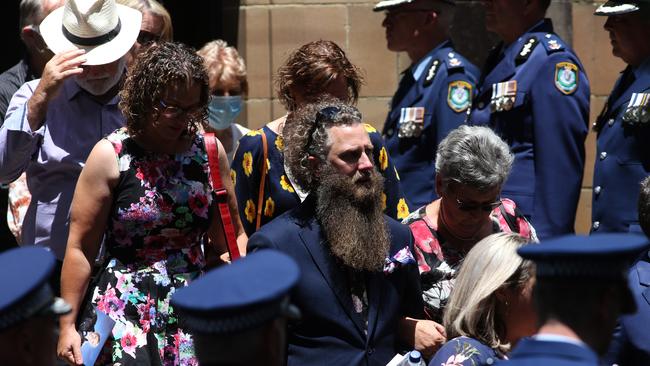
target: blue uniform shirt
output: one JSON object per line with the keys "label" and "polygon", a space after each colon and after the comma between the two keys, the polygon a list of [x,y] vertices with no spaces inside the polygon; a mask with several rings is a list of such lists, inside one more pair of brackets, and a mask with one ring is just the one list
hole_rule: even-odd
{"label": "blue uniform shirt", "polygon": [[497,51],[490,56],[480,82],[478,95],[473,103],[470,124],[479,125],[488,125],[508,143],[515,156],[513,168],[509,178],[504,185],[502,195],[513,200],[536,228],[538,236],[542,239],[573,232],[576,209],[579,197],[585,159],[584,144],[588,129],[590,87],[583,68],[578,58],[553,31],[550,19],[544,19],[501,52]]}
{"label": "blue uniform shirt", "polygon": [[422,59],[405,71],[397,91],[393,98],[390,111],[385,122],[383,132],[388,153],[398,171],[406,198],[417,208],[429,203],[437,198],[435,190],[435,158],[438,144],[449,132],[464,122],[466,112],[476,91],[475,84],[478,77],[478,69],[455,51],[450,41],[445,41],[431,51]]}
{"label": "blue uniform shirt", "polygon": [[[640,181],[650,174],[650,123],[647,119],[650,108],[646,99],[650,99],[650,58],[636,68],[628,68],[618,80],[603,111],[597,120],[595,128],[598,132],[597,145],[593,184],[592,223],[592,232],[616,232],[641,231],[638,222],[637,204]],[[640,111],[646,113],[646,118],[634,114]]]}

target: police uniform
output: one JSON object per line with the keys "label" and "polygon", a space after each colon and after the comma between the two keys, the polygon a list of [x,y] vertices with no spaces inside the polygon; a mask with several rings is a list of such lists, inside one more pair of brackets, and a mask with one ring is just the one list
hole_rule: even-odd
{"label": "police uniform", "polygon": [[22,247],[9,250],[0,255],[0,334],[9,328],[16,326],[34,317],[49,315],[56,316],[68,313],[72,308],[60,298],[55,298],[49,283],[49,278],[55,267],[55,258],[49,251],[40,247]]}
{"label": "police uniform", "polygon": [[512,172],[503,187],[502,195],[514,200],[521,211],[530,219],[541,239],[573,232],[575,215],[580,192],[585,158],[584,145],[588,127],[590,88],[583,67],[574,52],[554,33],[550,18],[541,21],[508,46],[499,46],[489,56],[479,84],[478,94],[473,103],[469,123],[475,125],[488,125],[508,143],[515,156]]}
{"label": "police uniform", "polygon": [[[637,204],[640,181],[650,174],[650,59],[646,59],[639,67],[628,66],[616,83],[603,110],[597,119],[594,127],[597,132],[597,151],[594,170],[592,201],[592,232],[641,232],[638,222]],[[629,6],[624,13],[633,12],[635,1],[624,1],[626,2],[608,3],[598,8],[595,15],[606,15],[621,14],[621,7]],[[615,11],[617,5],[620,11]]]}
{"label": "police uniform", "polygon": [[[388,153],[398,171],[405,196],[416,208],[427,204],[437,198],[435,190],[435,160],[438,143],[451,131],[464,122],[466,112],[476,91],[479,70],[466,59],[455,51],[451,42],[447,40],[437,46],[403,72],[398,88],[392,99],[390,109],[383,128],[383,133]],[[380,1],[372,10],[379,11],[393,8],[413,1],[401,0]]]}
{"label": "police uniform", "polygon": [[[569,281],[577,279],[584,280],[592,280],[596,283],[605,283],[624,284],[625,274],[629,265],[637,254],[648,247],[648,239],[642,235],[611,234],[588,236],[565,236],[542,242],[538,245],[528,245],[517,250],[520,256],[535,262],[537,282],[563,283],[565,279]],[[502,364],[509,366],[596,366],[601,364],[597,355],[590,347],[581,340],[564,336],[559,334],[542,333],[520,341],[509,356],[509,360]],[[625,305],[625,293],[622,291],[621,310],[630,312],[635,308],[631,298],[627,299],[630,306]],[[543,303],[544,298],[537,300]]]}

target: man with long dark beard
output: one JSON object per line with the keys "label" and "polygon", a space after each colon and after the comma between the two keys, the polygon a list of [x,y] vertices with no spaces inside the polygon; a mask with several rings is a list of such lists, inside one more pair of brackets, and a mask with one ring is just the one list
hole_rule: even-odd
{"label": "man with long dark beard", "polygon": [[372,160],[372,145],[357,109],[333,100],[310,105],[289,115],[283,133],[285,140],[285,163],[289,172],[298,184],[311,192],[301,205],[270,222],[250,238],[248,245],[250,251],[266,248],[278,249],[293,257],[299,265],[302,274],[292,299],[302,312],[302,320],[289,328],[288,365],[386,365],[401,347],[413,348],[413,334],[405,324],[413,318],[420,318],[423,309],[417,269],[412,254],[412,238],[405,226],[382,214],[385,199],[382,195],[382,176],[375,170]]}

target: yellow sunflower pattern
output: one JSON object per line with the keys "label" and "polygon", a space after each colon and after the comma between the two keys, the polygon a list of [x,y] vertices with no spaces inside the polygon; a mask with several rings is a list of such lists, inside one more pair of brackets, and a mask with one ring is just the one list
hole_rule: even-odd
{"label": "yellow sunflower pattern", "polygon": [[262,132],[261,129],[257,129],[259,130],[251,130],[245,135],[248,136],[254,136],[261,135]]}
{"label": "yellow sunflower pattern", "polygon": [[256,216],[256,207],[252,200],[250,199],[246,201],[245,211],[245,215],[248,222],[252,223]]}
{"label": "yellow sunflower pattern", "polygon": [[382,192],[381,195],[382,209],[384,212],[386,208],[386,204],[387,198],[386,194]]}
{"label": "yellow sunflower pattern", "polygon": [[253,165],[252,153],[250,151],[244,153],[243,158],[242,165],[244,172],[247,177],[250,177],[251,173],[252,173]]}
{"label": "yellow sunflower pattern", "polygon": [[282,136],[277,136],[275,141],[275,145],[279,151],[283,151],[284,149],[284,142]]}
{"label": "yellow sunflower pattern", "polygon": [[266,201],[265,200],[264,215],[268,217],[273,217],[275,209],[275,203],[271,197],[268,197]]}
{"label": "yellow sunflower pattern", "polygon": [[232,181],[234,187],[236,184],[236,174],[237,174],[235,170],[233,169],[231,169],[230,172],[230,177]]}
{"label": "yellow sunflower pattern", "polygon": [[364,127],[367,133],[373,133],[378,131],[371,125],[366,123],[365,122]]}
{"label": "yellow sunflower pattern", "polygon": [[386,150],[385,147],[382,147],[379,153],[379,166],[381,171],[385,171],[388,166],[388,155]]}
{"label": "yellow sunflower pattern", "polygon": [[409,215],[409,209],[407,204],[406,203],[404,198],[400,198],[397,205],[397,216],[398,220],[401,220],[405,218]]}
{"label": "yellow sunflower pattern", "polygon": [[287,191],[291,193],[294,193],[295,191],[286,175],[282,175],[280,179],[280,183],[282,188]]}

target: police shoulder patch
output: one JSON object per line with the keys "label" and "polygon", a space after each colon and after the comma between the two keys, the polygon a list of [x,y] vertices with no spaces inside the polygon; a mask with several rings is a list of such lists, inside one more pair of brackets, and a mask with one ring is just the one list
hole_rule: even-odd
{"label": "police shoulder patch", "polygon": [[450,108],[454,111],[459,113],[467,110],[470,105],[472,96],[472,85],[466,81],[458,80],[449,83],[448,88],[448,93],[447,102]]}
{"label": "police shoulder patch", "polygon": [[556,64],[555,69],[554,83],[557,89],[564,94],[569,95],[573,93],[577,89],[578,85],[578,66],[570,62],[561,62]]}

